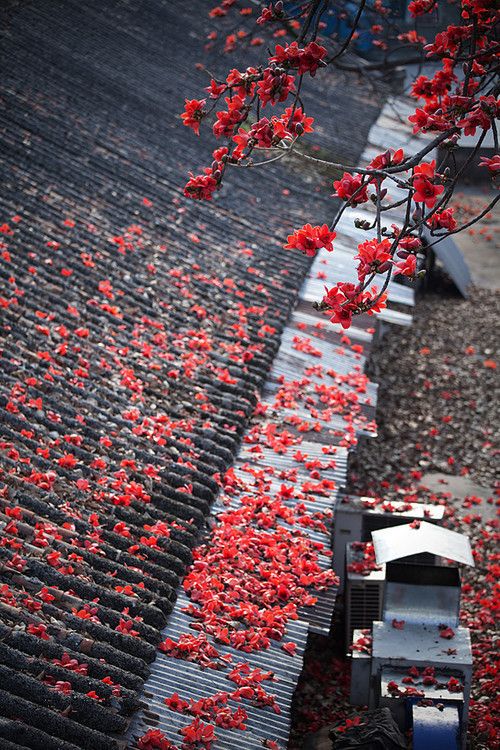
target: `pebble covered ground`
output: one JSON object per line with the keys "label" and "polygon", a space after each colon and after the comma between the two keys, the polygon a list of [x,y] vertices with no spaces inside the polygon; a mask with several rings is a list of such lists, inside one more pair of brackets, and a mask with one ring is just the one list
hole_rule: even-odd
{"label": "pebble covered ground", "polygon": [[[439,277],[417,304],[414,323],[409,329],[392,329],[372,354],[370,376],[380,383],[378,410],[379,436],[358,448],[350,472],[351,491],[383,498],[446,504],[448,524],[470,536],[477,567],[463,572],[462,603],[462,622],[471,628],[474,659],[474,675],[471,704],[470,747],[474,750],[494,750],[500,746],[500,688],[498,648],[498,631],[495,624],[499,598],[498,532],[499,528],[498,443],[499,404],[495,396],[498,392],[498,320],[500,304],[500,293],[474,287],[468,300],[463,300],[444,278]],[[334,629],[331,642],[320,639],[312,643],[301,685],[296,694],[296,717],[291,748],[303,748],[308,735],[327,725],[337,724],[341,731],[357,714],[348,704],[349,684],[349,662],[342,656],[339,628]]]}

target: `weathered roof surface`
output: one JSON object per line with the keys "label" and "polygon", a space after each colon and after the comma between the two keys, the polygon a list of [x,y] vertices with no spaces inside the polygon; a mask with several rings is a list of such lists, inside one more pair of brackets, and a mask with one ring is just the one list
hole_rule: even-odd
{"label": "weathered roof surface", "polygon": [[[281,250],[283,235],[307,219],[304,197],[314,186],[298,171],[286,197],[287,171],[280,165],[266,173],[264,189],[258,171],[235,177],[215,205],[187,204],[181,196],[185,170],[207,162],[208,143],[182,128],[178,115],[184,95],[197,95],[206,81],[194,65],[202,56],[207,4],[148,0],[138,4],[112,0],[51,0],[28,4],[11,1],[2,4],[0,51],[3,82],[0,115],[3,179],[0,198],[2,342],[0,521],[3,525],[0,558],[0,746],[62,750],[112,748],[127,727],[191,553],[218,489],[216,477],[231,464],[255,401],[254,391],[263,384],[279,342],[279,337],[308,265],[305,258]],[[347,127],[354,118],[359,127],[345,139],[341,129],[325,128],[326,146],[354,162],[377,106],[357,98],[356,89],[330,88]],[[323,95],[313,104],[319,121],[328,109]],[[317,211],[329,215],[332,200],[318,198]],[[207,64],[228,66],[213,53]]]}
{"label": "weathered roof surface", "polygon": [[385,563],[425,552],[468,565],[474,566],[469,537],[441,526],[423,521],[381,529],[371,532],[375,551],[377,563]]}

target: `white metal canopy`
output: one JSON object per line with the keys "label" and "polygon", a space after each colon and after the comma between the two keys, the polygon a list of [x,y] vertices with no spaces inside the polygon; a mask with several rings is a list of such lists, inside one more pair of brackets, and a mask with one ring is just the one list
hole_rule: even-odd
{"label": "white metal canopy", "polygon": [[461,534],[438,525],[424,521],[420,521],[418,526],[410,524],[384,528],[372,532],[372,536],[377,564],[386,563],[417,554],[425,552],[471,566],[475,566],[469,538]]}

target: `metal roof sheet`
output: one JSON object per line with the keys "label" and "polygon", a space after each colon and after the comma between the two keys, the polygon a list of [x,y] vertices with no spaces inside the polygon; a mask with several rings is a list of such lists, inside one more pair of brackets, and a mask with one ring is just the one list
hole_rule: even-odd
{"label": "metal roof sheet", "polygon": [[418,526],[410,524],[376,530],[372,532],[372,536],[377,563],[386,563],[425,552],[471,566],[475,566],[469,538],[455,531],[424,521],[420,521]]}

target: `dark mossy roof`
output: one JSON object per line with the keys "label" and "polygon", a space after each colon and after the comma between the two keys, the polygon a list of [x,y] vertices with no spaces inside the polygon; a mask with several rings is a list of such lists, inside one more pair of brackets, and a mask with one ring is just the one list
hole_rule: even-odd
{"label": "dark mossy roof", "polygon": [[[178,119],[185,96],[196,96],[207,82],[194,64],[202,58],[207,26],[207,4],[149,0],[138,3],[119,0],[44,0],[24,3],[8,0],[1,7],[0,51],[2,74],[0,113],[1,350],[0,599],[0,746],[53,750],[112,748],[125,731],[191,554],[218,490],[217,477],[229,467],[279,344],[280,335],[307,268],[307,259],[281,249],[285,234],[309,219],[306,199],[314,187],[306,173],[293,172],[278,164],[263,177],[258,169],[235,177],[212,205],[187,202],[181,194],[186,172],[209,162],[209,138],[197,139]],[[332,127],[323,83],[315,82],[313,104],[327,147],[353,161],[357,158],[378,105],[328,78],[329,94],[341,116]],[[334,206],[326,195],[314,204],[318,221],[330,217]],[[213,53],[206,62],[222,69],[235,64]]]}

